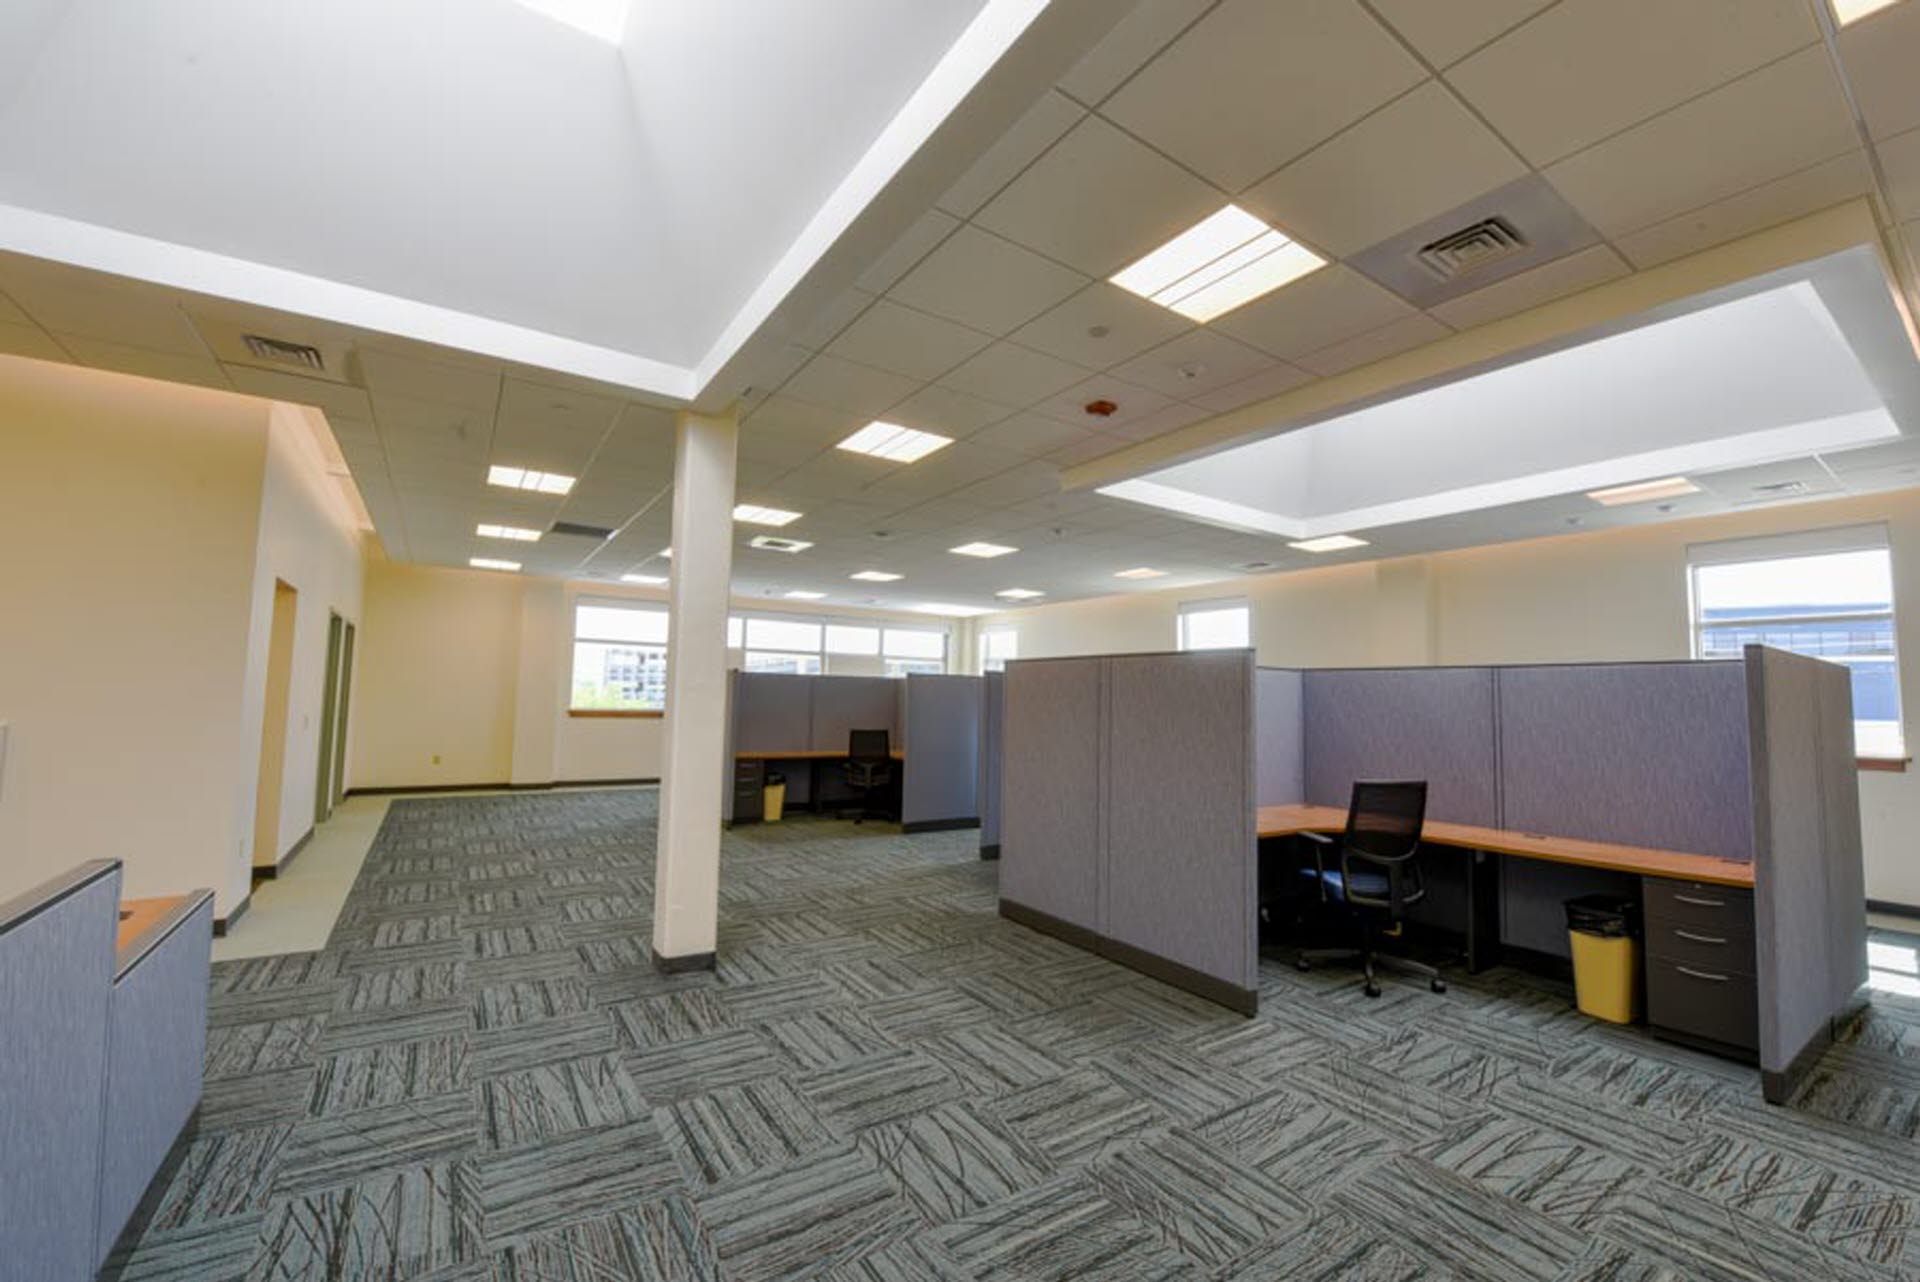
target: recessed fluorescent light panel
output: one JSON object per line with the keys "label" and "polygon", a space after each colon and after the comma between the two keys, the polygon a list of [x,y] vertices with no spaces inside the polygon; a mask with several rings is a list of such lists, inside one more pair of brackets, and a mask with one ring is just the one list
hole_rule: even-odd
{"label": "recessed fluorescent light panel", "polygon": [[1833,13],[1839,25],[1845,26],[1890,6],[1898,0],[1832,0]]}
{"label": "recessed fluorescent light panel", "polygon": [[567,495],[575,484],[576,478],[566,475],[513,467],[491,465],[488,472],[488,482],[493,485],[552,495]]}
{"label": "recessed fluorescent light panel", "polygon": [[900,581],[905,576],[896,573],[874,570],[863,570],[854,573],[849,577],[855,580],[880,583]]}
{"label": "recessed fluorescent light panel", "polygon": [[753,504],[738,504],[733,511],[733,519],[739,522],[777,527],[786,525],[799,518],[802,513]]}
{"label": "recessed fluorescent light panel", "polygon": [[1143,580],[1164,577],[1168,572],[1155,568],[1142,566],[1116,572],[1114,577],[1131,580]]}
{"label": "recessed fluorescent light panel", "polygon": [[995,558],[1016,552],[1018,548],[986,542],[975,541],[948,549],[951,553],[966,556],[985,559]]}
{"label": "recessed fluorescent light panel", "polygon": [[469,559],[469,565],[474,568],[512,572],[521,570],[521,563],[513,561],[479,557]]}
{"label": "recessed fluorescent light panel", "polygon": [[1044,591],[1022,588],[1013,588],[998,591],[995,595],[1000,598],[1014,601],[1035,599],[1045,595]]}
{"label": "recessed fluorescent light panel", "polygon": [[811,542],[766,535],[753,537],[749,545],[755,549],[776,551],[787,553],[797,553],[813,546]]}
{"label": "recessed fluorescent light panel", "polygon": [[1325,553],[1367,546],[1367,541],[1350,535],[1336,534],[1295,542],[1291,542],[1287,545],[1296,550],[1312,553]]}
{"label": "recessed fluorescent light panel", "polygon": [[786,599],[803,600],[824,600],[827,594],[817,591],[795,589],[787,591],[783,594]]}
{"label": "recessed fluorescent light panel", "polygon": [[1115,274],[1110,282],[1202,324],[1324,266],[1324,260],[1251,214],[1231,204]]}
{"label": "recessed fluorescent light panel", "polygon": [[836,445],[839,449],[895,462],[912,463],[952,443],[951,438],[882,421],[873,421]]}
{"label": "recessed fluorescent light panel", "polygon": [[668,577],[643,574],[631,573],[620,575],[622,582],[646,586],[663,586],[669,583]]}
{"label": "recessed fluorescent light panel", "polygon": [[483,523],[476,526],[477,536],[515,541],[536,542],[541,536],[540,530]]}
{"label": "recessed fluorescent light panel", "polygon": [[1684,477],[1670,477],[1662,479],[1596,490],[1587,493],[1586,497],[1604,506],[1615,506],[1659,499],[1676,497],[1699,492],[1699,486]]}
{"label": "recessed fluorescent light panel", "polygon": [[909,607],[914,612],[955,617],[975,617],[991,613],[989,609],[959,604],[933,602],[919,604]]}

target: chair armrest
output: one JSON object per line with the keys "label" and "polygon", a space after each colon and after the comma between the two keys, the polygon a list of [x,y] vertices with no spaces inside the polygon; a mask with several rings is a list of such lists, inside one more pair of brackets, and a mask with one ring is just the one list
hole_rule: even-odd
{"label": "chair armrest", "polygon": [[1325,875],[1326,867],[1322,852],[1335,844],[1333,840],[1324,834],[1308,831],[1297,833],[1309,841],[1313,856],[1316,873],[1316,889],[1323,904],[1329,902]]}

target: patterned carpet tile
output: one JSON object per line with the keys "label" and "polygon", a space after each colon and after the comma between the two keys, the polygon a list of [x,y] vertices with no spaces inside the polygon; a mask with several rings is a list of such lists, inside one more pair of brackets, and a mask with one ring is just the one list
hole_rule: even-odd
{"label": "patterned carpet tile", "polygon": [[967,1103],[945,1105],[902,1121],[874,1127],[861,1134],[860,1145],[930,1225],[938,1225],[982,1209],[1041,1181],[1052,1171],[1045,1157],[1010,1129]]}
{"label": "patterned carpet tile", "polygon": [[494,1282],[693,1282],[720,1282],[719,1264],[709,1236],[692,1203],[683,1195],[676,1194],[641,1204],[630,1211],[578,1220],[544,1232],[527,1234],[494,1253],[491,1276]]}
{"label": "patterned carpet tile", "polygon": [[457,1187],[453,1165],[432,1164],[377,1175],[353,1184],[277,1200],[263,1221],[260,1247],[246,1275],[247,1282],[290,1282],[318,1278],[411,1278],[479,1260],[482,1240],[472,1205]]}

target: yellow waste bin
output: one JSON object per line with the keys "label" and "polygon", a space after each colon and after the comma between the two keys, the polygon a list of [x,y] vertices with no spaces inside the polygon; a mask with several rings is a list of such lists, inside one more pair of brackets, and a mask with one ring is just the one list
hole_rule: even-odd
{"label": "yellow waste bin", "polygon": [[1634,1023],[1640,1015],[1639,973],[1638,906],[1635,900],[1598,894],[1567,901],[1566,907],[1578,1009],[1586,1015],[1618,1024]]}
{"label": "yellow waste bin", "polygon": [[784,778],[778,775],[770,775],[763,791],[763,821],[768,822],[779,822],[783,815],[786,786]]}

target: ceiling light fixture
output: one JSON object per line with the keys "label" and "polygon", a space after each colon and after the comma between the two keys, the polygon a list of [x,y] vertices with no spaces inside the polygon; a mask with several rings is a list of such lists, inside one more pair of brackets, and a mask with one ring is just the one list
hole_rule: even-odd
{"label": "ceiling light fixture", "polygon": [[1604,506],[1615,506],[1697,493],[1700,487],[1686,478],[1677,476],[1667,478],[1613,487],[1587,492],[1586,497]]}
{"label": "ceiling light fixture", "polygon": [[482,523],[476,526],[476,536],[526,542],[538,541],[542,533],[534,529]]}
{"label": "ceiling light fixture", "polygon": [[786,591],[783,595],[786,599],[805,600],[820,600],[825,599],[827,593],[816,591],[795,589]]}
{"label": "ceiling light fixture", "polygon": [[1296,550],[1312,553],[1325,553],[1344,550],[1368,545],[1369,541],[1345,534],[1336,534],[1295,542],[1289,542],[1288,546]]}
{"label": "ceiling light fixture", "polygon": [[948,549],[950,553],[983,559],[996,558],[1016,552],[1018,548],[987,542],[977,541],[968,543]]}
{"label": "ceiling light fixture", "polygon": [[488,471],[488,483],[506,488],[517,489],[552,495],[564,495],[569,494],[577,479],[567,475],[514,467],[491,465]]}
{"label": "ceiling light fixture", "polygon": [[669,581],[668,577],[634,573],[620,575],[622,582],[646,586],[662,586],[667,585]]}
{"label": "ceiling light fixture", "polygon": [[1240,208],[1230,204],[1110,277],[1111,283],[1203,324],[1326,265],[1324,259]]}
{"label": "ceiling light fixture", "polygon": [[776,551],[786,553],[797,553],[813,546],[811,542],[775,536],[761,535],[753,538],[750,542],[750,546],[755,549]]}
{"label": "ceiling light fixture", "polygon": [[1114,577],[1131,580],[1143,580],[1167,576],[1167,571],[1145,566],[1141,566],[1121,571],[1115,573]]}
{"label": "ceiling light fixture", "polygon": [[745,523],[777,527],[784,526],[800,518],[803,514],[798,512],[752,504],[742,504],[735,506],[732,515],[734,520]]}
{"label": "ceiling light fixture", "polygon": [[896,573],[874,570],[864,570],[851,574],[850,579],[869,582],[893,582],[901,580],[904,576]]}
{"label": "ceiling light fixture", "polygon": [[1835,18],[1839,25],[1844,27],[1885,8],[1891,7],[1898,0],[1832,0],[1832,8]]}
{"label": "ceiling light fixture", "polygon": [[975,617],[991,613],[991,609],[952,603],[928,602],[907,607],[914,612],[955,617]]}
{"label": "ceiling light fixture", "polygon": [[469,559],[469,564],[472,568],[502,571],[515,572],[521,569],[521,562],[479,557]]}
{"label": "ceiling light fixture", "polygon": [[952,443],[951,438],[883,421],[875,420],[840,442],[836,448],[893,462],[912,463]]}
{"label": "ceiling light fixture", "polygon": [[1046,596],[1045,591],[1021,588],[1012,588],[998,591],[994,594],[1000,598],[1010,600],[1028,600]]}

